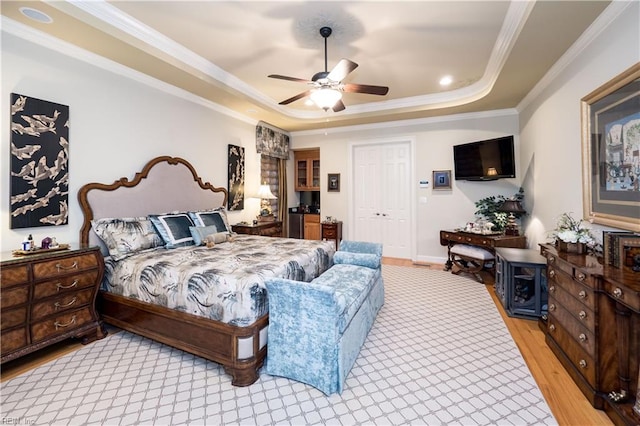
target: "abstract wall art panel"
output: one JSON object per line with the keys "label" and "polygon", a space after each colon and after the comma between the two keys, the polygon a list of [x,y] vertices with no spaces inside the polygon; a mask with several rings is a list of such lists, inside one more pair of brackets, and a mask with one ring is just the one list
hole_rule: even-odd
{"label": "abstract wall art panel", "polygon": [[228,145],[228,203],[227,208],[229,211],[240,210],[244,210],[244,199],[245,159],[245,151],[244,147],[232,145]]}
{"label": "abstract wall art panel", "polygon": [[62,105],[18,94],[11,93],[11,120],[10,193],[11,229],[46,226],[64,225],[68,223],[69,141],[69,106]]}

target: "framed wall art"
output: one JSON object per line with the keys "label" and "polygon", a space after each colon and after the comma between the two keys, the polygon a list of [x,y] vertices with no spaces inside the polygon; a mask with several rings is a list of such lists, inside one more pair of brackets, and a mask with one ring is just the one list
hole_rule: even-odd
{"label": "framed wall art", "polygon": [[585,219],[600,224],[640,232],[640,64],[638,63],[581,99],[582,119],[583,193],[583,206]]}
{"label": "framed wall art", "polygon": [[19,94],[11,93],[11,120],[10,193],[11,229],[34,227],[66,225],[68,221],[69,163],[69,106],[55,103]]}
{"label": "framed wall art", "polygon": [[228,144],[228,202],[227,208],[229,211],[242,210],[244,209],[244,194],[245,172],[245,151],[244,147]]}
{"label": "framed wall art", "polygon": [[433,190],[446,190],[451,189],[451,170],[438,170],[440,171],[433,170]]}
{"label": "framed wall art", "polygon": [[328,192],[340,192],[340,174],[338,173],[332,173],[328,174]]}

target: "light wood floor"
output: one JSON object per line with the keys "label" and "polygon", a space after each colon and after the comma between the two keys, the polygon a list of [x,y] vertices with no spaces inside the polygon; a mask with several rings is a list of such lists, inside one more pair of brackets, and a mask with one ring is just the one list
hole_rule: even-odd
{"label": "light wood floor", "polygon": [[[566,426],[604,425],[609,426],[614,425],[603,411],[594,409],[576,386],[566,371],[545,343],[544,335],[538,326],[537,321],[513,318],[507,316],[499,300],[494,293],[492,283],[487,283],[487,290],[491,295],[506,324],[559,425]],[[49,361],[79,348],[82,344],[73,342],[62,342],[50,347],[3,365],[0,377],[0,381],[5,381]],[[435,268],[441,269],[443,265],[415,265],[409,260],[401,259],[385,258],[382,263],[392,265]]]}
{"label": "light wood floor", "polygon": [[[489,282],[488,277],[484,276],[486,289],[492,297],[512,336],[558,423],[562,426],[614,425],[604,411],[594,409],[583,395],[556,357],[546,345],[544,335],[538,326],[537,321],[509,317],[505,312],[493,289],[493,282]],[[383,258],[383,264],[420,267],[429,267],[435,269],[442,269],[444,265],[414,265],[411,261],[404,259]]]}

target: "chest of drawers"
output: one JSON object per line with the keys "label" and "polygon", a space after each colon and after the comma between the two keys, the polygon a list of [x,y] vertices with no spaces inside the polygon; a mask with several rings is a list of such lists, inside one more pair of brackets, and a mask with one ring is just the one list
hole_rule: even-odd
{"label": "chest of drawers", "polygon": [[547,261],[547,271],[549,299],[546,341],[581,391],[595,408],[603,409],[616,425],[640,425],[640,418],[633,409],[638,391],[640,349],[640,276],[629,268],[616,268],[603,265],[601,259],[594,256],[559,252],[551,245],[541,245],[541,252]]}
{"label": "chest of drawers", "polygon": [[104,265],[102,256],[98,248],[76,249],[12,258],[10,254],[3,253],[0,265],[0,301],[1,363],[12,360],[59,341],[69,338],[80,338],[85,344],[106,335],[95,307],[95,300],[102,277]]}

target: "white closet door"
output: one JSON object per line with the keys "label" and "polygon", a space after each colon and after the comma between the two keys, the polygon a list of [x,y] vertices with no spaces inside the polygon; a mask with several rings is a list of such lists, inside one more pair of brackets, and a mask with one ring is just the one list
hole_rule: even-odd
{"label": "white closet door", "polygon": [[354,220],[354,239],[364,241],[379,242],[383,244],[384,255],[390,257],[411,258],[410,236],[411,220],[410,180],[411,174],[411,148],[409,142],[399,142],[382,144],[355,146],[354,151]]}

